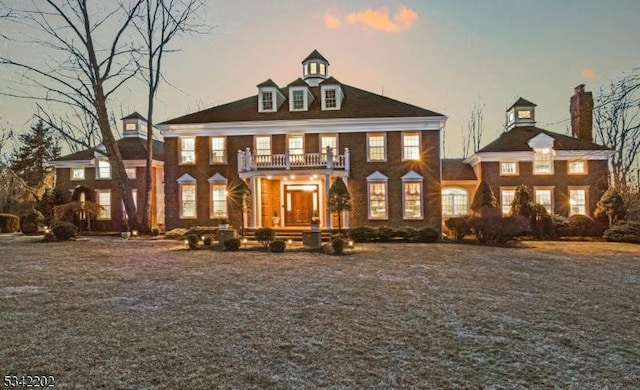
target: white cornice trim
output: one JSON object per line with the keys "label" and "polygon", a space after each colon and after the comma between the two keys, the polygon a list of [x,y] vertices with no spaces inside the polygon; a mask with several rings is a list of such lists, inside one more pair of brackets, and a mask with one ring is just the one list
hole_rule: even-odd
{"label": "white cornice trim", "polygon": [[[57,168],[95,168],[95,159],[91,160],[78,160],[56,161],[51,161],[50,164]],[[125,167],[142,167],[146,166],[146,160],[125,160],[124,163]],[[164,161],[152,160],[152,167],[164,167]]]}
{"label": "white cornice trim", "polygon": [[224,135],[229,136],[253,135],[258,134],[262,135],[299,133],[348,133],[378,131],[440,130],[446,125],[447,116],[437,116],[435,117],[409,117],[375,118],[349,118],[327,119],[283,120],[257,121],[217,122],[194,124],[157,125],[164,137]]}
{"label": "white cornice trim", "polygon": [[[464,162],[475,165],[481,162],[500,162],[533,161],[534,151],[513,151],[511,152],[487,152],[477,153],[464,160]],[[555,150],[554,160],[608,160],[614,153],[614,151],[608,150]]]}

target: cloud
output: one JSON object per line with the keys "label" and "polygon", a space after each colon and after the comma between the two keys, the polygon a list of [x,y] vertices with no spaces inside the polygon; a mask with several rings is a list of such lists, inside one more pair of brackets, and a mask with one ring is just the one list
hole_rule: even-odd
{"label": "cloud", "polygon": [[326,11],[324,15],[324,23],[327,28],[332,29],[337,29],[341,27],[342,23],[341,19],[339,15],[331,12],[332,11]]}
{"label": "cloud", "polygon": [[[417,12],[410,8],[401,5],[398,10],[394,15],[390,15],[389,8],[385,6],[375,10],[370,8],[362,11],[351,12],[347,15],[346,20],[349,24],[354,24],[361,23],[373,29],[389,32],[397,32],[409,29],[418,20],[418,16]],[[326,27],[330,29],[339,29],[342,25],[342,18],[338,14],[328,11],[324,15],[324,22]]]}
{"label": "cloud", "polygon": [[581,72],[581,75],[585,80],[590,81],[594,80],[596,78],[596,74],[594,69],[589,67],[585,67],[587,68],[583,68]]}

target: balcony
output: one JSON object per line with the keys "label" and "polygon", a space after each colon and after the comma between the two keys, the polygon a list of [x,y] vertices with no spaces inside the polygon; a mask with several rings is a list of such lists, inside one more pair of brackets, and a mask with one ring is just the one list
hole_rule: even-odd
{"label": "balcony", "polygon": [[245,151],[239,150],[237,155],[238,163],[238,172],[242,172],[262,170],[288,170],[302,168],[316,168],[339,169],[350,170],[350,153],[348,148],[345,148],[343,156],[336,154],[330,149],[325,153],[292,154],[288,152],[281,154],[259,155],[247,148]]}

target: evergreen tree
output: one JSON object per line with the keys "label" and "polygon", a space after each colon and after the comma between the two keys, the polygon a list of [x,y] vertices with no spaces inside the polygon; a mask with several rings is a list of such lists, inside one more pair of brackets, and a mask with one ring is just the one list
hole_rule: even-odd
{"label": "evergreen tree", "polygon": [[523,184],[516,188],[513,201],[511,205],[511,209],[510,213],[514,216],[519,215],[523,216],[526,218],[530,218],[533,212],[532,192],[531,188]]}
{"label": "evergreen tree", "polygon": [[475,194],[471,206],[471,210],[477,214],[482,215],[493,210],[498,210],[498,203],[496,198],[491,188],[485,181],[481,181]]}
{"label": "evergreen tree", "polygon": [[624,200],[618,191],[611,186],[603,195],[597,203],[597,207],[594,213],[594,217],[607,217],[609,225],[615,224],[616,222],[625,218],[627,214],[627,209]]}
{"label": "evergreen tree", "polygon": [[61,150],[58,139],[52,136],[52,131],[44,126],[44,121],[39,121],[32,126],[30,131],[17,137],[22,145],[14,152],[10,162],[10,166],[14,173],[24,181],[32,190],[40,188],[43,184],[48,171],[48,161],[60,156]]}
{"label": "evergreen tree", "polygon": [[337,177],[329,190],[328,199],[328,207],[330,211],[338,213],[338,228],[340,234],[341,232],[341,216],[343,211],[347,211],[351,209],[351,198],[348,190],[342,178]]}

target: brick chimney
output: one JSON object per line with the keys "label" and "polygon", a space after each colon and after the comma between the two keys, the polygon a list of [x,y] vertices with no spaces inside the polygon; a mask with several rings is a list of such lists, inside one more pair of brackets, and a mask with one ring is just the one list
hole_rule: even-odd
{"label": "brick chimney", "polygon": [[583,83],[575,87],[575,94],[570,99],[570,108],[571,120],[572,136],[575,138],[582,139],[593,143],[592,131],[593,113],[593,108],[594,106],[592,92],[585,92]]}

